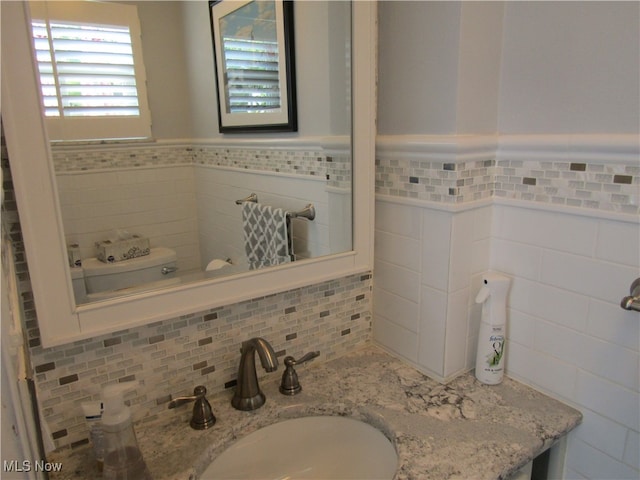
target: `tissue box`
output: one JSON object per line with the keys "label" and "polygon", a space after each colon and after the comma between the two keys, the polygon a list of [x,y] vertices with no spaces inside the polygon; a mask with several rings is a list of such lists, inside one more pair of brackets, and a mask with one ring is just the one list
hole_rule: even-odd
{"label": "tissue box", "polygon": [[98,260],[107,263],[112,263],[148,255],[150,252],[150,246],[148,238],[133,235],[131,238],[114,241],[108,240],[96,242],[97,254]]}

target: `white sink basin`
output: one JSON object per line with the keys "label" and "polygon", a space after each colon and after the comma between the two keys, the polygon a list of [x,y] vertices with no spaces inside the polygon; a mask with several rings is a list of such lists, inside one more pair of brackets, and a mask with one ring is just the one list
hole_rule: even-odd
{"label": "white sink basin", "polygon": [[391,480],[396,472],[398,458],[395,449],[387,438],[377,429],[366,423],[349,418],[332,416],[316,416],[287,420],[262,428],[241,439],[219,455],[203,473],[200,479],[229,479],[292,480],[296,479]]}

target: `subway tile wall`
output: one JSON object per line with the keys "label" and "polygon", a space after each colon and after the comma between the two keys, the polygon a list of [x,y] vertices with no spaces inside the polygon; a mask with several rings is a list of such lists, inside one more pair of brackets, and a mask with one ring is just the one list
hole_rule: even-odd
{"label": "subway tile wall", "polygon": [[567,454],[567,478],[616,479],[638,478],[640,471],[640,452],[638,445],[640,426],[640,371],[640,324],[637,312],[624,311],[619,305],[621,298],[628,294],[630,283],[640,275],[640,224],[637,218],[624,221],[505,205],[495,205],[491,244],[491,268],[505,273],[513,279],[509,295],[506,367],[507,373],[577,407],[584,415],[584,421],[571,436]]}
{"label": "subway tile wall", "polygon": [[457,214],[394,202],[380,197],[376,203],[375,223],[376,227],[375,248],[374,322],[373,333],[376,340],[417,366],[428,375],[440,381],[445,381],[473,367],[479,324],[479,309],[473,305],[474,293],[480,287],[481,273],[489,269],[489,248],[491,231],[492,207],[487,205]]}
{"label": "subway tile wall", "polygon": [[179,271],[190,271],[202,268],[198,232],[198,211],[196,199],[196,176],[193,166],[188,164],[160,164],[151,166],[146,165],[133,168],[112,166],[108,168],[70,171],[57,173],[56,178],[66,242],[79,245],[81,258],[96,257],[95,243],[112,237],[115,230],[125,230],[148,238],[152,247],[162,246],[171,248],[177,252]]}

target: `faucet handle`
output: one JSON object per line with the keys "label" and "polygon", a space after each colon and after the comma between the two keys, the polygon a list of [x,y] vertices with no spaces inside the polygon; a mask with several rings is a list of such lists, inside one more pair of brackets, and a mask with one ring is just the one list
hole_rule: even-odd
{"label": "faucet handle", "polygon": [[191,401],[195,401],[193,409],[193,414],[190,423],[191,427],[197,430],[201,430],[209,428],[215,424],[216,420],[212,410],[211,406],[205,396],[207,391],[205,387],[200,385],[195,387],[193,396],[187,396],[179,397],[168,403],[168,408],[172,409]]}
{"label": "faucet handle", "polygon": [[293,356],[289,356],[285,357],[284,362],[286,368],[283,374],[281,384],[279,389],[282,394],[287,395],[297,395],[302,389],[298,379],[297,373],[293,367],[296,365],[303,363],[319,356],[320,352],[318,351],[313,351],[306,354],[296,361]]}

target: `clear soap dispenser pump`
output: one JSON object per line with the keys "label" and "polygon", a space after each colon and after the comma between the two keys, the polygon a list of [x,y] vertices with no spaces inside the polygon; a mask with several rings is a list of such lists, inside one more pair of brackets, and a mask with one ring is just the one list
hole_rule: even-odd
{"label": "clear soap dispenser pump", "polygon": [[104,409],[102,420],[105,437],[105,447],[103,476],[105,480],[153,480],[140,451],[132,424],[130,409],[124,402],[124,393],[135,388],[136,382],[127,382],[121,384],[105,386],[103,390],[103,399]]}

